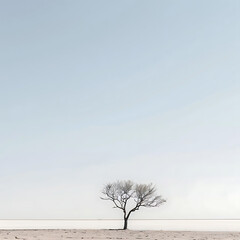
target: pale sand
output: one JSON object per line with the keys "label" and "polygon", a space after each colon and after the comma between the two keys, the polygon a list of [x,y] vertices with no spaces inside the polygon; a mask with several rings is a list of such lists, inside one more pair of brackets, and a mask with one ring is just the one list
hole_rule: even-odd
{"label": "pale sand", "polygon": [[148,239],[153,240],[216,240],[240,240],[240,232],[202,232],[164,231],[134,231],[128,230],[124,231],[120,230],[0,230],[0,240],[14,240],[18,239],[23,240],[77,240],[84,239],[107,240],[111,239],[113,240],[117,239],[134,240]]}

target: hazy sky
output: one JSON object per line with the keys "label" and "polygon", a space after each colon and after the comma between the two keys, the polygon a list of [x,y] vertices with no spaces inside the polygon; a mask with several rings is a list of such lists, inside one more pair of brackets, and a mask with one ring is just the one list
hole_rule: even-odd
{"label": "hazy sky", "polygon": [[134,213],[134,218],[240,218],[240,106],[240,1],[236,0],[161,0],[100,0],[34,0],[0,0],[0,154],[1,171],[0,178],[0,218],[121,218],[121,213],[111,208],[111,203],[99,200],[101,189],[105,183],[121,179],[129,179],[143,183],[153,182],[168,202],[158,209],[148,209]]}

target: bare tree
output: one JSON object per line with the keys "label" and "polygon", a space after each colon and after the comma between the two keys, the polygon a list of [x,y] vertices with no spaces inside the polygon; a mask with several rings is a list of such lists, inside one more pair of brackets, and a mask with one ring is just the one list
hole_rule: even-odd
{"label": "bare tree", "polygon": [[151,184],[137,184],[129,180],[125,181],[118,181],[113,183],[109,183],[105,185],[102,191],[103,197],[100,198],[104,200],[109,200],[113,202],[114,208],[118,208],[122,210],[124,219],[124,225],[123,230],[127,229],[128,224],[128,220],[131,214],[132,213],[137,210],[141,207],[157,207],[167,201],[160,196],[161,195],[156,195],[156,188]]}

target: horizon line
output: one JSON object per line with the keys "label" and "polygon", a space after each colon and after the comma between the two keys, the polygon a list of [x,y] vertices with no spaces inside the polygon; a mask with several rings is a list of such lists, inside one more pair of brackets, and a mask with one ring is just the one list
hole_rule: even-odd
{"label": "horizon line", "polygon": [[[14,219],[10,218],[12,219],[0,219],[0,221],[7,220],[34,220],[32,221],[37,220],[35,221],[39,220],[42,221],[46,220],[53,221],[93,221],[106,220],[104,221],[111,220],[123,220],[121,219],[114,219],[116,218],[110,219],[106,219],[102,218],[94,219],[87,218],[83,219],[76,219],[78,218],[70,219],[68,218],[64,219],[58,218],[54,219],[50,218],[48,219],[42,218],[36,219],[38,218],[22,219]],[[158,219],[154,218],[150,219],[149,218],[147,219],[130,219],[130,221],[133,220],[240,220],[240,218],[162,218]]]}

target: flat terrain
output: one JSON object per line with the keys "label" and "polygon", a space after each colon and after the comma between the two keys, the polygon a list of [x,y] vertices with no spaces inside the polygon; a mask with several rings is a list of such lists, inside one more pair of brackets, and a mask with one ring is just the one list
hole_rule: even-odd
{"label": "flat terrain", "polygon": [[92,239],[107,240],[111,239],[113,240],[117,239],[134,240],[146,239],[153,240],[216,240],[240,240],[240,232],[192,232],[188,231],[184,232],[178,231],[133,231],[129,230],[125,231],[119,230],[68,230],[64,230],[0,230],[0,240],[14,240],[18,239],[23,240],[67,240]]}

